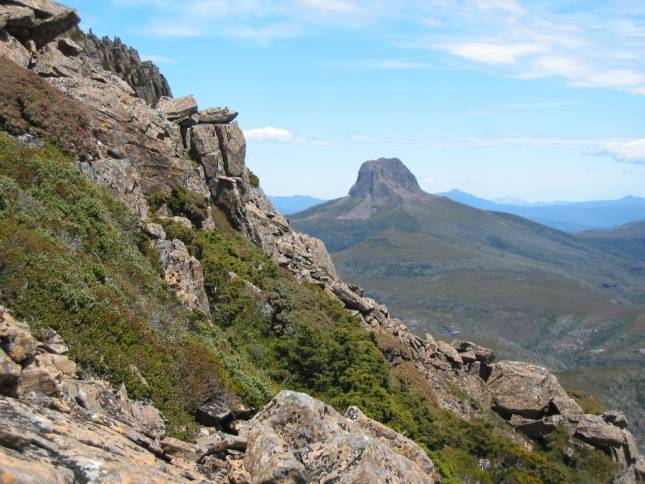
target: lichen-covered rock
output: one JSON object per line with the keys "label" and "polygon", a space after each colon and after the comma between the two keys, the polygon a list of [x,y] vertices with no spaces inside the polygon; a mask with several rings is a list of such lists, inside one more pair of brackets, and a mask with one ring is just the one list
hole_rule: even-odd
{"label": "lichen-covered rock", "polygon": [[37,352],[37,344],[36,340],[32,335],[27,324],[15,320],[5,308],[0,306],[0,346],[9,357],[16,363],[21,363],[35,356]]}
{"label": "lichen-covered rock", "polygon": [[198,124],[206,123],[213,124],[226,124],[230,123],[236,119],[238,115],[237,112],[229,110],[229,108],[209,108],[191,116],[192,121]]}
{"label": "lichen-covered rock", "polygon": [[9,394],[15,394],[15,389],[19,380],[22,368],[16,363],[0,348],[0,393]]}
{"label": "lichen-covered rock", "polygon": [[491,365],[491,371],[487,381],[487,386],[492,395],[493,406],[498,412],[509,416],[515,414],[530,418],[538,418],[547,413],[552,399],[557,397],[564,398],[569,398],[554,376],[543,367],[522,362],[508,361],[503,361]]}
{"label": "lichen-covered rock", "polygon": [[139,183],[140,178],[138,173],[134,168],[129,160],[125,159],[105,159],[79,163],[80,169],[91,179],[101,184],[110,188],[115,197],[123,202],[134,214],[143,219],[147,218],[149,209],[148,204]]}
{"label": "lichen-covered rock", "polygon": [[244,432],[249,444],[243,462],[252,482],[288,482],[301,483],[310,482],[369,483],[404,482],[427,483],[438,482],[437,474],[431,461],[416,444],[368,419],[354,408],[347,413],[353,418],[345,418],[327,405],[305,394],[287,391],[283,391],[251,420]]}
{"label": "lichen-covered rock", "polygon": [[198,104],[194,97],[190,96],[178,98],[162,97],[158,103],[157,108],[169,121],[177,121],[190,116],[198,112]]}
{"label": "lichen-covered rock", "polygon": [[203,271],[200,262],[195,258],[189,254],[183,242],[179,240],[157,240],[156,245],[159,252],[160,263],[164,271],[164,278],[168,284],[176,290],[178,298],[188,307],[192,309],[196,309],[207,315],[210,314],[209,304],[204,285],[204,280]]}

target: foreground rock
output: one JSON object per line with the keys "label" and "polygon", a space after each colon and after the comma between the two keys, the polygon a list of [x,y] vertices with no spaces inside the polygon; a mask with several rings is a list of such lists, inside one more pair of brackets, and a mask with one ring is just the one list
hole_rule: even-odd
{"label": "foreground rock", "polygon": [[[164,417],[150,404],[130,400],[124,386],[116,387],[105,381],[78,377],[76,364],[63,354],[68,350],[62,338],[50,328],[40,332],[42,339],[36,338],[27,324],[15,320],[5,308],[0,307],[0,345],[11,352],[0,349],[0,482],[223,482],[342,482],[349,483],[404,482],[427,483],[437,482],[438,475],[432,462],[418,445],[379,423],[371,420],[353,406],[344,417],[325,404],[301,393],[282,392],[245,426],[241,436],[223,433],[212,426],[221,426],[222,421],[203,422],[211,427],[202,428],[192,443],[165,436]],[[250,410],[241,407],[223,418],[250,418]],[[211,404],[200,411],[210,416],[223,412]]]}
{"label": "foreground rock", "polygon": [[438,482],[438,474],[431,460],[415,443],[378,423],[366,418],[357,408],[350,408],[344,417],[327,405],[301,393],[283,391],[251,421],[244,432],[248,442],[243,467],[252,482],[293,482],[298,483],[315,482],[362,483],[429,483]]}

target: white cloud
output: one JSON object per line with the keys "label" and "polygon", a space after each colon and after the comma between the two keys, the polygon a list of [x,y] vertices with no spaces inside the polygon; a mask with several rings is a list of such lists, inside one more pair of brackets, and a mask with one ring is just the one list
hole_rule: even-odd
{"label": "white cloud", "polygon": [[146,55],[142,54],[140,58],[144,61],[150,61],[157,64],[177,64],[176,60],[170,57],[165,56],[161,55]]}
{"label": "white cloud", "polygon": [[522,57],[527,55],[547,51],[546,47],[539,44],[524,43],[516,44],[506,44],[486,42],[465,42],[461,43],[451,43],[439,45],[452,54],[462,58],[486,64],[514,64]]}
{"label": "white cloud", "polygon": [[636,139],[638,140],[606,142],[602,144],[598,154],[609,155],[618,161],[645,165],[645,139]]}
{"label": "white cloud", "polygon": [[245,130],[244,134],[247,139],[262,142],[276,142],[289,143],[306,144],[305,138],[296,136],[294,133],[286,129],[269,126],[268,127]]}

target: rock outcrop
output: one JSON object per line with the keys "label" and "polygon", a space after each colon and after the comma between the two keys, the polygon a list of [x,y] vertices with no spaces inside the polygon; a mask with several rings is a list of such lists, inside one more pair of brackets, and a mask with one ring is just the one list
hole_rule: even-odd
{"label": "rock outcrop", "polygon": [[[67,345],[51,327],[41,332],[41,338],[34,336],[27,324],[15,320],[5,308],[0,307],[0,469],[0,482],[32,482],[37,479],[47,482],[218,482],[245,483],[270,482],[348,482],[438,482],[438,475],[432,462],[419,446],[403,436],[366,417],[355,407],[349,408],[345,417],[321,402],[301,393],[282,392],[249,422],[244,423],[241,435],[226,434],[215,429],[222,422],[206,422],[191,443],[166,436],[163,417],[157,409],[148,403],[129,400],[125,386],[115,387],[107,382],[80,375],[73,361],[63,354]],[[249,418],[249,410],[244,415],[239,411],[234,418]],[[219,411],[211,406],[209,413]]]}
{"label": "rock outcrop", "polygon": [[103,68],[113,72],[130,85],[138,97],[144,100],[151,106],[155,106],[162,97],[173,97],[169,84],[156,65],[150,61],[142,61],[137,50],[127,46],[118,37],[113,40],[106,37],[100,39],[91,33],[84,36],[80,43],[84,51],[89,57],[98,61]]}
{"label": "rock outcrop", "polygon": [[309,482],[374,483],[399,482],[432,483],[440,480],[432,462],[419,446],[408,439],[367,418],[357,409],[351,406],[344,417],[329,406],[302,393],[283,391],[248,423],[244,431],[248,443],[243,463],[244,469],[252,482],[287,482],[302,483]]}

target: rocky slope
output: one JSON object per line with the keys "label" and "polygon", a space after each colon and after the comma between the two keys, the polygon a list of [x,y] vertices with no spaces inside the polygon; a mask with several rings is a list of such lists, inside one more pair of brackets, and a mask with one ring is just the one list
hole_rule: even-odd
{"label": "rocky slope", "polygon": [[[92,147],[79,157],[79,168],[91,179],[109,188],[140,220],[141,227],[154,241],[164,279],[185,305],[207,319],[210,312],[202,264],[179,238],[171,238],[157,222],[169,223],[173,230],[214,227],[220,213],[244,236],[259,246],[290,278],[320,288],[350,311],[370,333],[393,368],[407,368],[438,404],[466,420],[482,417],[491,409],[507,422],[504,432],[527,449],[532,445],[522,434],[541,437],[560,428],[570,440],[569,458],[595,448],[603,451],[622,467],[622,481],[632,482],[643,473],[643,464],[621,414],[586,415],[544,368],[517,362],[495,362],[491,351],[468,342],[443,343],[414,335],[383,306],[364,296],[361,290],[340,280],[322,241],[293,231],[285,218],[274,209],[245,164],[245,139],[235,120],[237,114],[224,108],[200,110],[193,98],[161,97],[154,108],[145,92],[139,92],[70,37],[79,16],[72,10],[47,0],[23,1],[0,2],[1,34],[0,55],[41,76],[52,86],[84,107],[91,129],[86,140]],[[247,424],[234,424],[249,411],[221,410],[215,403],[198,408],[209,425],[238,431],[242,440],[207,429],[192,444],[170,440],[146,430],[130,408],[143,408],[102,383],[87,378],[83,384],[115,395],[107,400],[118,400],[117,423],[101,417],[103,410],[79,393],[66,400],[61,390],[74,376],[71,362],[64,360],[66,371],[50,369],[60,358],[46,356],[25,325],[14,322],[3,309],[6,329],[3,334],[3,372],[7,397],[3,397],[0,417],[12,426],[1,441],[2,470],[10,481],[56,471],[62,481],[123,479],[143,480],[212,479],[225,478],[232,482],[376,482],[377,476],[384,482],[434,482],[439,477],[430,458],[415,443],[350,408],[343,417],[328,406],[305,395],[283,391]],[[259,302],[268,300],[270,296],[247,280],[241,283]],[[191,198],[182,218],[172,208]],[[379,186],[376,179],[356,188],[359,193]],[[139,475],[137,469],[124,469],[125,461],[147,468]],[[32,392],[25,392],[34,375],[38,378]],[[38,144],[28,130],[21,139]],[[482,470],[495,466],[489,462],[480,463]],[[146,416],[145,425],[158,419]],[[275,309],[265,302],[267,314]]]}

